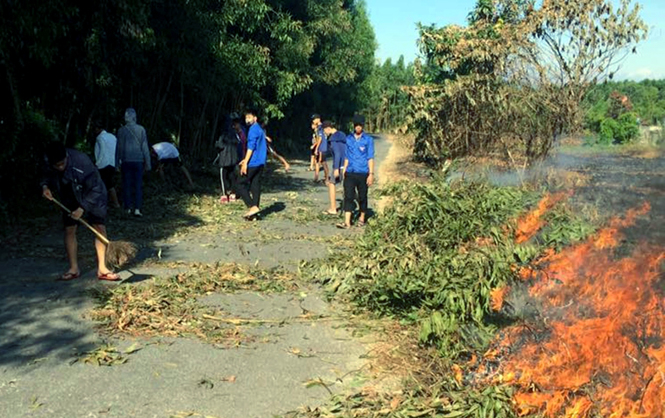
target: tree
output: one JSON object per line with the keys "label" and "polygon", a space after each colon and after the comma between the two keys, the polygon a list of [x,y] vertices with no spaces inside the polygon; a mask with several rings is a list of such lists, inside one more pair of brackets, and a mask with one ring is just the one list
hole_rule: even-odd
{"label": "tree", "polygon": [[503,150],[510,159],[517,153],[523,154],[531,161],[544,158],[559,134],[579,130],[582,121],[580,104],[591,87],[606,77],[611,77],[622,57],[646,36],[646,26],[639,16],[639,6],[631,6],[630,0],[622,0],[616,11],[609,0],[583,0],[576,2],[561,0],[546,0],[539,4],[529,0],[510,0],[490,1],[480,0],[469,16],[469,26],[420,27],[420,48],[426,59],[419,85],[410,90],[414,116],[413,126],[420,132],[415,145],[417,155],[436,163],[451,157]]}

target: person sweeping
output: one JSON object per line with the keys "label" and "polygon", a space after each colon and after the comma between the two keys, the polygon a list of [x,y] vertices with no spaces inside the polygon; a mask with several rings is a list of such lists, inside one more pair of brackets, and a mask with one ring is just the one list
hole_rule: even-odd
{"label": "person sweeping", "polygon": [[[78,248],[76,234],[78,221],[85,220],[97,231],[95,245],[97,257],[97,276],[99,280],[112,281],[120,280],[119,275],[110,270],[107,265],[107,246],[105,222],[107,211],[107,190],[97,169],[88,156],[78,151],[66,148],[63,144],[54,142],[48,146],[45,157],[47,165],[46,175],[41,183],[43,197],[56,203],[67,211],[63,214],[65,248],[69,263],[69,268],[58,280],[72,280],[80,277],[80,270],[77,255]],[[54,198],[51,188],[57,191],[58,196],[62,203]]]}

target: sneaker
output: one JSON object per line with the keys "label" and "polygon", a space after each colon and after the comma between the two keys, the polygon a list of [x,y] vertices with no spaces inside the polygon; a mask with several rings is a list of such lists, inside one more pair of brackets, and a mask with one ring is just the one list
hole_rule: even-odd
{"label": "sneaker", "polygon": [[221,196],[219,201],[221,205],[222,204],[228,204],[229,202],[229,197],[225,196]]}
{"label": "sneaker", "polygon": [[143,216],[139,209],[135,209],[133,214],[134,214],[135,217],[141,217]]}
{"label": "sneaker", "polygon": [[234,202],[238,199],[236,199],[236,195],[232,194],[229,196],[229,200],[230,202]]}
{"label": "sneaker", "polygon": [[127,215],[131,215],[132,214],[132,210],[130,209],[126,209],[126,213]]}

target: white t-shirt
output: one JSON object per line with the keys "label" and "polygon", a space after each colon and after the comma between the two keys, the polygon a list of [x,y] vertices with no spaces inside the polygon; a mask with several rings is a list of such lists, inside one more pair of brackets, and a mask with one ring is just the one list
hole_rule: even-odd
{"label": "white t-shirt", "polygon": [[104,130],[97,136],[95,146],[95,158],[98,169],[101,169],[110,166],[115,167],[115,158],[117,139],[114,135]]}
{"label": "white t-shirt", "polygon": [[168,142],[162,142],[154,145],[153,144],[153,148],[157,154],[159,160],[170,159],[174,159],[179,157],[179,152],[176,147],[172,144]]}

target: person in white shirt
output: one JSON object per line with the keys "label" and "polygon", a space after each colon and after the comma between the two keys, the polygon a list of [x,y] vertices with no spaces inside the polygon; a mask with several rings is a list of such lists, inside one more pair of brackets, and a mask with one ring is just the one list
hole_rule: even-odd
{"label": "person in white shirt", "polygon": [[186,168],[182,163],[178,149],[174,145],[169,142],[161,142],[153,145],[151,148],[151,153],[157,160],[157,167],[156,171],[159,173],[162,180],[165,180],[164,171],[165,166],[170,165],[174,165],[180,168],[189,183],[190,187],[194,188],[194,185],[190,174]]}
{"label": "person in white shirt", "polygon": [[107,189],[110,202],[115,209],[120,207],[115,187],[115,182],[116,164],[115,159],[117,139],[114,135],[105,131],[102,123],[98,121],[95,124],[96,143],[94,148],[96,165],[100,173],[102,179]]}

